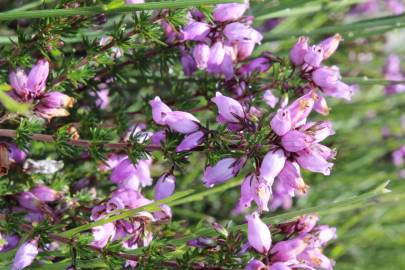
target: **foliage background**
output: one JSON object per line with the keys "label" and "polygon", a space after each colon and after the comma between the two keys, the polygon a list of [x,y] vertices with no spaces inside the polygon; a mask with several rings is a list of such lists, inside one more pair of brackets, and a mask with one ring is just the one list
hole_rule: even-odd
{"label": "foliage background", "polygon": [[[383,92],[384,83],[382,69],[386,57],[391,53],[399,54],[403,60],[405,31],[401,28],[405,25],[405,15],[395,16],[395,20],[386,21],[393,18],[387,11],[382,9],[378,13],[358,15],[347,15],[353,5],[363,1],[357,0],[325,1],[319,0],[252,1],[251,14],[256,17],[255,24],[258,28],[268,18],[284,18],[278,26],[265,34],[265,41],[257,51],[269,50],[277,55],[287,56],[289,50],[300,34],[307,34],[316,42],[331,34],[340,33],[345,40],[330,61],[339,66],[347,81],[359,84],[359,90],[351,103],[329,100],[332,110],[330,116],[337,134],[328,140],[329,144],[337,148],[338,153],[332,175],[328,177],[308,173],[303,177],[311,187],[309,195],[296,202],[295,209],[321,205],[363,193],[389,180],[389,188],[400,195],[405,192],[405,181],[399,177],[400,169],[391,163],[391,152],[405,143],[405,126],[401,125],[401,117],[405,111],[405,93],[387,96]],[[337,261],[336,269],[405,269],[405,209],[403,200],[386,202],[381,201],[374,205],[368,205],[364,208],[337,213],[332,209],[321,217],[321,222],[337,227],[339,238],[329,247],[328,254]],[[169,99],[175,99],[179,90],[187,88],[187,80],[183,77],[175,81],[162,64],[159,72],[149,68],[155,65],[142,58],[143,52],[140,46],[134,57],[136,64],[129,68],[118,71],[119,79],[112,87],[115,108],[123,108],[127,111],[143,110],[148,114],[146,102],[151,96],[152,90]],[[214,194],[204,199],[203,203],[195,202],[173,208],[175,220],[187,219],[192,225],[211,217],[227,221],[232,208],[239,195],[239,188],[234,188],[222,193]],[[198,164],[186,168],[183,176],[177,178],[178,190],[194,189],[205,190],[200,180],[204,163],[196,154],[191,160],[191,164]],[[69,173],[55,176],[51,179],[44,179],[57,189],[63,190],[66,183],[95,169],[90,163],[78,166],[67,158],[66,162]],[[8,46],[10,36],[17,35],[11,22],[0,22],[0,42]],[[82,122],[93,123],[104,116],[79,112],[73,113],[69,120],[74,121],[83,116]],[[2,0],[0,4],[0,10],[4,11],[39,1],[20,1]],[[35,143],[32,154],[43,157],[55,150],[41,143]],[[90,39],[114,28],[111,20],[91,33]],[[185,99],[183,103],[177,104],[179,108],[186,109],[202,101]],[[169,50],[161,59],[154,58],[149,61],[178,61]],[[376,18],[371,26],[367,24],[354,28],[352,22]],[[8,181],[0,181],[0,189],[4,194],[10,187]],[[74,80],[73,80],[60,88],[70,93]],[[70,49],[80,47],[80,38],[76,42],[73,37]],[[16,185],[17,189],[24,187],[26,179],[20,179]],[[390,129],[390,135],[385,138],[382,134],[383,127]],[[206,119],[213,115],[202,113],[196,115],[201,119]],[[2,82],[6,81],[7,69],[2,68]],[[59,126],[65,120],[56,120],[52,125]],[[155,171],[153,177],[159,177],[160,171]],[[63,62],[63,56],[53,55],[58,59]],[[68,60],[76,55],[64,55]],[[92,73],[79,75],[92,77]],[[126,41],[121,45],[131,47]],[[243,219],[237,218],[235,222],[240,223]],[[153,34],[155,29],[149,29]],[[27,32],[32,31],[28,26]],[[98,175],[101,179],[106,176]],[[180,74],[178,69],[175,74]]]}

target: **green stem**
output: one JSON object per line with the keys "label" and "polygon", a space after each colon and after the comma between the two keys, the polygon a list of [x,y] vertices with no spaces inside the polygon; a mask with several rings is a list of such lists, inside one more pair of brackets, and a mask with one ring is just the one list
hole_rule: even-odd
{"label": "green stem", "polygon": [[46,17],[64,17],[80,15],[85,16],[90,16],[102,13],[118,13],[131,12],[145,10],[150,10],[174,8],[185,8],[203,5],[208,5],[222,3],[239,2],[243,2],[243,0],[178,0],[174,1],[153,2],[142,4],[123,5],[118,7],[110,8],[106,6],[102,6],[86,7],[70,9],[52,9],[40,10],[22,11],[18,10],[16,11],[0,12],[0,21],[5,21],[19,19],[48,18]]}

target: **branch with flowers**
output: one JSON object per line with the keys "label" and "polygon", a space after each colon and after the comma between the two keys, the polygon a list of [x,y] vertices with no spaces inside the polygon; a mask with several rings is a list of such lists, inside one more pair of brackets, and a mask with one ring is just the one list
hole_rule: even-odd
{"label": "branch with flowers", "polygon": [[[364,189],[332,202],[302,205],[309,198],[312,189],[325,184],[335,172],[334,162],[341,171],[337,149],[349,147],[336,131],[333,126],[335,109],[350,104],[360,85],[384,85],[389,94],[402,92],[404,79],[398,58],[390,57],[384,71],[385,78],[361,76],[340,63],[349,63],[354,55],[346,53],[345,37],[352,26],[355,31],[366,26],[381,28],[396,26],[402,15],[328,25],[286,42],[279,42],[273,52],[266,41],[286,38],[286,33],[271,33],[274,26],[286,27],[290,11],[294,17],[325,9],[344,11],[358,0],[321,5],[316,1],[303,1],[304,9],[293,1],[274,3],[227,0],[166,1],[118,0],[109,1],[77,0],[54,1],[50,0],[0,12],[0,21],[12,21],[3,27],[14,35],[0,50],[4,56],[0,63],[0,193],[0,266],[12,269],[175,269],[241,269],[250,270],[333,269],[335,262],[328,251],[337,239],[336,228],[325,223],[324,217],[383,206],[392,206],[404,199],[404,192],[387,190],[388,182],[366,183]],[[403,154],[401,148],[393,153],[396,164],[402,164]],[[375,156],[385,156],[387,148],[376,146]],[[355,170],[365,162],[360,159],[347,170]],[[327,33],[320,39],[308,37]],[[259,8],[270,8],[268,14]],[[304,32],[295,30],[291,34]]]}

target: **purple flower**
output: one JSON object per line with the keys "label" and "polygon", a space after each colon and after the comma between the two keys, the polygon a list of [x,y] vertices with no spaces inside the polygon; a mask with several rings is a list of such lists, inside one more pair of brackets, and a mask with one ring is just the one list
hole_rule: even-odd
{"label": "purple flower", "polygon": [[395,15],[399,15],[405,12],[405,7],[404,3],[400,0],[388,0],[384,2],[386,3],[388,9]]}
{"label": "purple flower", "polygon": [[281,144],[284,149],[290,152],[297,152],[304,149],[310,145],[313,141],[311,137],[308,135],[304,133],[297,130],[291,130],[281,137]]}
{"label": "purple flower", "polygon": [[271,64],[270,60],[266,57],[258,57],[245,64],[240,67],[238,71],[241,75],[241,76],[246,77],[250,76],[251,74],[255,72],[260,73],[266,72],[271,66]]}
{"label": "purple flower", "polygon": [[245,266],[244,270],[268,270],[267,266],[262,262],[258,260],[255,259],[251,261]]}
{"label": "purple flower", "polygon": [[225,96],[223,96],[220,92],[216,92],[216,96],[210,100],[217,105],[219,114],[218,119],[217,117],[218,122],[223,123],[236,123],[240,122],[240,120],[245,118],[245,114],[242,105],[236,100],[232,98]]}
{"label": "purple flower", "polygon": [[191,76],[197,69],[197,65],[194,59],[190,54],[189,52],[183,50],[182,52],[181,50],[181,56],[180,60],[182,65],[184,74],[187,76]]}
{"label": "purple flower", "polygon": [[196,132],[186,135],[184,139],[181,142],[176,148],[176,152],[190,151],[202,143],[204,139],[205,135],[206,134],[202,131],[196,131]]}
{"label": "purple flower", "polygon": [[40,100],[40,104],[49,108],[72,108],[75,102],[75,99],[68,96],[62,93],[58,92],[48,92],[42,96]]}
{"label": "purple flower", "polygon": [[334,87],[336,84],[341,78],[339,70],[339,68],[335,66],[331,67],[322,67],[315,70],[312,74],[312,78],[314,82],[314,83],[323,88]]}
{"label": "purple flower", "polygon": [[27,155],[28,154],[24,151],[19,149],[16,144],[12,143],[7,143],[7,147],[9,152],[9,158],[11,162],[17,163],[21,163],[26,159]]}
{"label": "purple flower", "polygon": [[316,97],[316,95],[312,90],[296,100],[286,108],[290,113],[292,127],[301,126],[299,125],[305,124],[306,120],[308,116],[312,110],[314,105],[314,101]]}
{"label": "purple flower", "polygon": [[248,25],[237,22],[236,22],[229,24],[225,27],[223,32],[224,34],[231,43],[238,42],[247,42],[260,43],[263,37],[259,32],[253,29]]}
{"label": "purple flower", "polygon": [[172,195],[174,192],[175,188],[175,184],[176,178],[171,174],[163,174],[158,180],[155,186],[155,197],[154,195],[155,200],[161,200]]}
{"label": "purple flower", "polygon": [[271,243],[272,241],[270,231],[266,224],[261,220],[258,213],[255,212],[250,215],[246,216],[246,219],[248,223],[248,239],[249,245],[253,247],[256,251],[263,254],[267,254],[270,249]]}
{"label": "purple flower", "polygon": [[62,108],[50,108],[42,104],[38,104],[40,105],[35,106],[35,112],[38,116],[49,120],[55,117],[61,117],[68,116],[69,114],[69,113],[66,109]]}
{"label": "purple flower", "polygon": [[166,114],[163,119],[163,120],[171,129],[184,134],[189,134],[197,131],[200,129],[199,120],[191,114],[186,112],[180,111],[173,111],[166,113]]}
{"label": "purple flower", "polygon": [[33,194],[30,192],[21,192],[17,197],[17,199],[20,205],[25,208],[32,211],[36,212],[40,212],[42,204],[40,200]]}
{"label": "purple flower", "polygon": [[344,83],[344,82],[339,81],[334,85],[326,88],[322,88],[323,91],[326,95],[331,96],[337,98],[344,99],[350,101],[354,93],[354,87],[350,85]]}
{"label": "purple flower", "polygon": [[215,21],[220,22],[230,21],[234,21],[240,18],[245,12],[248,8],[249,6],[246,4],[234,3],[232,3],[228,4],[217,4],[213,12],[213,17]]}
{"label": "purple flower", "polygon": [[49,71],[49,62],[43,59],[41,59],[32,67],[29,73],[27,80],[27,87],[29,90],[32,96],[35,97],[39,96],[45,89],[46,81],[48,77]]}
{"label": "purple flower", "polygon": [[273,95],[272,90],[267,90],[264,92],[263,99],[266,103],[268,105],[272,108],[276,108],[275,107],[279,100],[280,99]]}
{"label": "purple flower", "polygon": [[311,46],[306,54],[305,53],[304,59],[304,63],[305,63],[303,67],[306,70],[313,68],[318,68],[323,60],[324,60],[324,52],[322,47],[320,46],[315,45]]}
{"label": "purple flower", "polygon": [[306,249],[307,245],[302,239],[298,238],[294,238],[294,239],[283,241],[278,242],[272,247],[270,252],[272,255],[272,260],[276,262],[286,262],[291,261],[296,259],[299,254],[300,254]]}
{"label": "purple flower", "polygon": [[107,223],[100,226],[97,226],[92,228],[92,232],[94,240],[91,244],[99,248],[101,248],[105,247],[110,240],[115,236],[116,229],[114,223]]}
{"label": "purple flower", "polygon": [[32,264],[32,263],[38,254],[38,239],[34,239],[29,241],[22,244],[17,251],[17,252],[14,258],[13,263],[11,267],[12,270],[19,270],[23,269]]}
{"label": "purple flower", "polygon": [[292,127],[292,125],[290,111],[286,109],[279,109],[276,114],[272,119],[270,123],[270,125],[272,129],[277,135],[282,136],[286,134]]}
{"label": "purple flower", "polygon": [[273,149],[268,152],[264,157],[262,161],[262,163],[260,167],[260,178],[264,179],[268,183],[271,185],[273,183],[274,179],[280,172],[283,168],[286,160],[286,157],[283,150],[281,149]]}
{"label": "purple flower", "polygon": [[42,202],[52,202],[59,199],[60,197],[60,193],[44,185],[38,185],[30,189],[30,192],[37,198]]}
{"label": "purple flower", "polygon": [[0,253],[5,252],[6,252],[15,248],[18,244],[20,240],[20,238],[18,235],[14,234],[6,235],[1,235],[0,233],[0,242],[2,242],[0,245]]}
{"label": "purple flower", "polygon": [[161,130],[156,132],[150,137],[151,145],[154,146],[160,147],[162,142],[164,142],[166,139],[166,132],[165,130]]}
{"label": "purple flower", "polygon": [[242,168],[245,162],[245,158],[235,159],[237,158],[226,158],[217,162],[214,166],[210,166],[206,167],[204,173],[203,177],[203,181],[204,185],[208,187],[212,187],[217,184],[224,182],[236,176],[241,168]]}
{"label": "purple flower", "polygon": [[129,189],[138,190],[140,185],[145,186],[151,185],[152,181],[150,174],[150,161],[146,160],[140,160],[135,166],[132,162],[128,157],[120,162],[117,166],[113,168],[110,178],[112,182],[117,184],[121,187],[124,187]]}
{"label": "purple flower", "polygon": [[216,72],[218,68],[221,64],[223,61],[225,54],[224,44],[220,41],[217,41],[211,46],[209,54],[208,65],[208,71],[211,72]]}
{"label": "purple flower", "polygon": [[306,54],[309,50],[309,46],[308,39],[307,37],[300,37],[295,45],[294,45],[289,54],[291,62],[296,66],[301,66],[303,63],[304,65],[304,58]]}
{"label": "purple flower", "polygon": [[284,193],[285,193],[292,197],[295,195],[295,191],[297,190],[301,193],[305,193],[307,189],[307,185],[304,182],[300,172],[300,168],[298,164],[296,162],[292,162],[288,160],[287,159],[283,168],[279,174],[276,181],[278,188],[278,189],[282,189]]}
{"label": "purple flower", "polygon": [[163,120],[167,113],[171,112],[172,111],[166,104],[161,101],[160,97],[156,96],[153,100],[149,101],[149,103],[152,108],[152,116],[155,123],[162,125],[166,125],[165,121]]}
{"label": "purple flower", "polygon": [[198,69],[206,69],[207,67],[210,54],[210,50],[209,46],[203,43],[198,43],[193,49],[193,56]]}
{"label": "purple flower", "polygon": [[245,177],[240,187],[240,198],[237,205],[233,211],[233,214],[238,214],[242,212],[251,206],[251,203],[253,200],[252,188],[253,182],[258,177],[253,173]]}
{"label": "purple flower", "polygon": [[194,21],[190,23],[183,29],[182,33],[183,35],[183,40],[203,41],[206,37],[210,31],[210,27],[207,23],[195,21]]}
{"label": "purple flower", "polygon": [[261,179],[259,179],[256,177],[253,178],[252,186],[252,190],[251,192],[254,200],[258,207],[260,211],[260,212],[265,211],[269,211],[268,206],[271,194],[271,186],[269,186],[266,182]]}
{"label": "purple flower", "polygon": [[313,248],[315,249],[307,249],[303,252],[297,257],[299,260],[304,262],[307,266],[312,267],[316,269],[321,269],[332,270],[334,265],[334,262],[328,258],[323,254],[321,249],[317,248]]}
{"label": "purple flower", "polygon": [[335,34],[335,35],[324,40],[320,43],[319,44],[323,51],[323,59],[326,59],[330,57],[337,49],[339,45],[339,44],[342,40],[342,38],[340,34]]}
{"label": "purple flower", "polygon": [[247,59],[253,53],[256,43],[252,41],[246,41],[248,42],[239,41],[237,45],[237,59],[241,61]]}
{"label": "purple flower", "polygon": [[16,93],[23,101],[27,101],[30,93],[28,88],[27,87],[27,81],[28,79],[26,74],[24,70],[23,69],[17,68],[17,70],[15,71],[10,71],[9,76],[9,80],[11,85]]}
{"label": "purple flower", "polygon": [[322,173],[325,175],[330,175],[331,168],[333,167],[333,163],[327,161],[334,156],[334,152],[330,150],[329,148],[325,149],[326,146],[322,146],[318,144],[314,144],[309,148],[307,148],[301,151],[297,152],[297,156],[296,159],[299,165],[304,168],[313,172],[317,172]]}

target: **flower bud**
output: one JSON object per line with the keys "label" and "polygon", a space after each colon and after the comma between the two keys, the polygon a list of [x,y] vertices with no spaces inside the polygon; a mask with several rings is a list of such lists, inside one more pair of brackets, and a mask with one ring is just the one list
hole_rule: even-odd
{"label": "flower bud", "polygon": [[174,193],[175,189],[175,183],[176,179],[174,175],[170,174],[163,174],[158,180],[155,186],[155,194],[154,196],[155,200],[161,200],[172,195]]}
{"label": "flower bud", "polygon": [[217,105],[219,114],[218,119],[217,117],[218,122],[223,123],[236,123],[240,122],[240,120],[245,118],[245,114],[242,105],[236,100],[232,98],[225,96],[223,96],[220,92],[216,92],[216,96],[210,100]]}
{"label": "flower bud", "polygon": [[221,41],[217,41],[211,46],[209,56],[208,63],[208,67],[216,67],[220,66],[223,61],[225,54],[224,45]]}
{"label": "flower bud", "polygon": [[220,22],[230,21],[234,21],[240,18],[245,12],[248,8],[248,4],[233,3],[229,3],[231,4],[217,4],[213,12],[213,17],[215,21]]}
{"label": "flower bud", "polygon": [[226,158],[217,162],[214,166],[210,166],[206,167],[204,172],[203,179],[203,183],[208,187],[212,187],[216,184],[224,182],[236,176],[239,171],[244,164],[245,159],[241,158],[242,159],[230,158]]}
{"label": "flower bud", "polygon": [[191,76],[197,69],[197,65],[195,61],[192,56],[188,52],[184,51],[182,52],[181,53],[181,59],[180,59],[183,69],[184,74],[187,76]]}
{"label": "flower bud", "polygon": [[338,82],[341,78],[339,70],[336,66],[332,67],[322,67],[315,70],[312,74],[312,78],[315,84],[323,88],[332,87]]}
{"label": "flower bud", "polygon": [[291,121],[290,112],[289,110],[281,109],[279,109],[276,114],[272,119],[270,123],[270,125],[272,129],[277,135],[282,136],[288,132],[291,129],[292,125]]}
{"label": "flower bud", "polygon": [[190,151],[202,143],[204,139],[205,135],[205,133],[201,131],[196,131],[198,132],[195,132],[185,136],[185,137],[181,142],[176,148],[176,152]]}
{"label": "flower bud", "polygon": [[209,46],[204,43],[199,43],[194,47],[193,52],[193,56],[197,66],[197,68],[202,69],[208,68],[207,67],[208,61],[210,53],[210,49]]}
{"label": "flower bud", "polygon": [[280,261],[280,262],[284,262],[292,260],[295,260],[298,255],[304,251],[307,246],[307,245],[303,240],[299,238],[295,238],[295,239],[277,242],[272,248],[271,250],[272,258],[275,262]]}
{"label": "flower bud", "polygon": [[46,81],[48,77],[49,71],[49,62],[44,59],[40,59],[32,68],[29,73],[27,80],[27,87],[29,90],[32,96],[35,97],[39,96],[45,89]]}
{"label": "flower bud", "polygon": [[21,192],[17,197],[18,202],[20,205],[21,206],[29,210],[36,212],[40,212],[42,203],[41,202],[33,193],[29,192]]}
{"label": "flower bud", "polygon": [[328,58],[335,52],[338,47],[340,42],[341,42],[342,38],[340,34],[335,34],[335,35],[324,40],[319,44],[323,51],[323,59],[327,59]]}
{"label": "flower bud", "polygon": [[17,94],[23,101],[27,100],[29,95],[29,91],[27,87],[27,81],[28,79],[24,70],[19,68],[18,67],[16,71],[11,71],[9,74],[9,79],[10,83],[14,90]]}
{"label": "flower bud", "polygon": [[172,111],[174,112],[169,112],[164,116],[163,120],[171,129],[184,134],[189,134],[194,132],[200,129],[199,121],[196,117],[189,113],[180,111]]}
{"label": "flower bud", "polygon": [[206,37],[210,31],[210,27],[207,23],[195,21],[194,21],[190,23],[182,30],[183,38],[183,40],[204,41]]}
{"label": "flower bud", "polygon": [[64,117],[69,115],[69,112],[66,110],[62,108],[50,108],[41,104],[40,104],[35,107],[35,112],[38,116],[48,120],[49,122],[52,118],[57,117]]}
{"label": "flower bud", "polygon": [[322,90],[326,95],[331,96],[337,98],[344,99],[350,101],[354,93],[354,87],[343,82],[339,81],[334,85],[329,87],[322,88]]}
{"label": "flower bud", "polygon": [[160,97],[156,96],[153,100],[149,101],[150,106],[151,104],[152,110],[152,115],[154,122],[161,125],[165,125],[166,124],[163,120],[167,113],[172,111],[165,103],[161,101]]}
{"label": "flower bud", "polygon": [[34,239],[29,241],[22,244],[17,251],[17,252],[14,258],[13,263],[11,267],[12,270],[19,270],[23,269],[32,264],[38,253],[38,239]]}
{"label": "flower bud", "polygon": [[257,212],[255,212],[250,215],[246,216],[246,219],[248,223],[248,239],[249,245],[253,247],[256,251],[263,254],[267,254],[270,249],[271,243],[272,241],[270,231],[266,224],[262,222]]}
{"label": "flower bud", "polygon": [[297,152],[306,148],[313,141],[310,136],[309,136],[302,132],[295,130],[291,130],[281,137],[281,144],[283,148],[289,152]]}
{"label": "flower bud", "polygon": [[273,149],[268,152],[264,157],[262,161],[262,163],[260,167],[260,178],[264,179],[268,183],[271,185],[273,183],[274,179],[280,172],[283,168],[286,160],[286,157],[283,150],[281,149]]}
{"label": "flower bud", "polygon": [[318,68],[323,60],[324,60],[324,56],[323,58],[324,52],[321,46],[312,45],[314,46],[311,46],[306,54],[305,53],[304,59],[304,63],[311,68]]}
{"label": "flower bud", "polygon": [[258,260],[255,259],[251,261],[245,266],[244,270],[268,270],[268,267],[262,262]]}
{"label": "flower bud", "polygon": [[304,58],[309,49],[308,38],[306,37],[300,37],[295,45],[294,45],[289,54],[291,62],[296,66],[299,66],[303,64],[304,62]]}
{"label": "flower bud", "polygon": [[30,192],[34,195],[42,202],[52,202],[59,199],[60,197],[60,193],[44,185],[38,185],[30,189]]}
{"label": "flower bud", "polygon": [[62,93],[58,92],[49,92],[47,93],[41,97],[41,104],[49,108],[72,108],[75,102],[75,99],[68,96]]}

